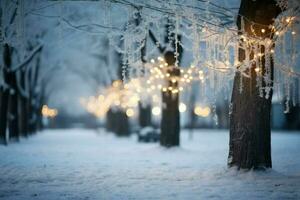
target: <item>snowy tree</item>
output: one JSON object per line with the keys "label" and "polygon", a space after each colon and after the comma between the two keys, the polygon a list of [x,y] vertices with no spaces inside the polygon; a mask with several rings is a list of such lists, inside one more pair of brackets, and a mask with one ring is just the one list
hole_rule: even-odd
{"label": "snowy tree", "polygon": [[[2,53],[3,51],[2,59],[3,59],[1,71],[1,80],[0,84],[1,88],[1,116],[0,131],[2,143],[7,143],[8,138],[13,138],[18,140],[21,131],[27,132],[19,129],[19,123],[23,123],[23,121],[19,119],[19,108],[23,111],[25,104],[20,103],[22,98],[28,97],[27,92],[29,90],[24,87],[30,81],[29,89],[33,84],[31,80],[35,77],[34,71],[31,77],[27,73],[27,69],[31,69],[26,67],[42,49],[42,45],[40,44],[36,45],[35,48],[30,48],[27,56],[24,56],[26,51],[24,36],[24,23],[23,18],[25,15],[25,8],[24,1],[1,1],[1,29],[3,46]],[[16,60],[22,60],[17,63]],[[20,126],[23,128],[26,126]],[[6,133],[8,128],[8,134]]]}
{"label": "snowy tree", "polygon": [[[235,76],[232,97],[231,101],[232,107],[230,118],[230,146],[228,162],[229,166],[236,166],[239,168],[255,168],[272,168],[271,155],[271,127],[270,123],[271,115],[271,107],[274,82],[274,59],[273,54],[276,43],[274,38],[278,36],[279,32],[274,30],[276,17],[282,12],[282,9],[287,9],[273,0],[260,2],[258,1],[242,0],[237,23],[240,35],[246,35],[247,38],[253,38],[248,41],[243,37],[239,42],[238,59],[241,63],[251,59],[255,62],[245,62],[249,65],[246,70],[247,76],[242,75],[239,71]],[[288,16],[293,13],[289,13],[284,18],[284,23],[289,24],[293,16]],[[238,88],[243,87],[241,91]],[[292,30],[292,38],[294,33]]]}

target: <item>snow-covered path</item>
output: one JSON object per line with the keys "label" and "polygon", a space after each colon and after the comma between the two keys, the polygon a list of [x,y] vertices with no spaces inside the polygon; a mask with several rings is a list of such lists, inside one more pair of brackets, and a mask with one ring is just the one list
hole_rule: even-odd
{"label": "snow-covered path", "polygon": [[67,130],[45,131],[31,138],[22,140],[17,144],[12,144],[8,147],[0,146],[0,199],[10,200],[39,199],[44,200],[51,199],[55,200],[64,199],[158,199],[300,199],[300,133],[272,133],[273,170],[265,172],[238,172],[232,169],[228,170],[226,166],[226,159],[228,151],[228,133],[224,131],[201,130],[195,133],[193,140],[189,140],[186,131],[182,135],[182,144],[180,148],[166,149],[160,147],[156,144],[145,144],[137,143],[136,137],[126,138],[117,138],[102,131],[96,132],[89,130],[73,129]]}

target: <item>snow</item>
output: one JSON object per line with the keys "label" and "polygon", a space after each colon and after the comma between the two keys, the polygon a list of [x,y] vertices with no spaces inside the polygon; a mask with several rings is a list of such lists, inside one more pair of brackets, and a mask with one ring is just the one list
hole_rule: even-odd
{"label": "snow", "polygon": [[0,199],[10,200],[39,199],[111,199],[219,199],[300,199],[300,134],[295,132],[288,133],[274,132],[272,136],[273,169],[265,172],[243,171],[237,171],[226,167],[228,148],[228,131],[204,130],[196,131],[193,135],[193,140],[189,140],[188,131],[183,131],[181,138],[182,143],[180,148],[165,149],[156,144],[150,144],[138,143],[135,135],[129,138],[118,138],[101,130],[96,131],[80,129],[71,129],[67,130],[47,130],[27,139],[22,139],[20,143],[15,143],[8,146],[0,146]]}

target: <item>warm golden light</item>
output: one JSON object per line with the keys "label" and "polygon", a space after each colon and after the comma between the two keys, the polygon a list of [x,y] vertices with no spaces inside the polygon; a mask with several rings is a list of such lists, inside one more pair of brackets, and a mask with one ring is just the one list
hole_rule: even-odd
{"label": "warm golden light", "polygon": [[134,115],[135,114],[133,109],[129,108],[126,110],[126,115],[129,117],[133,117]]}
{"label": "warm golden light", "polygon": [[48,117],[53,118],[56,116],[57,116],[58,112],[57,109],[52,109],[47,106],[48,105],[43,105],[42,110],[41,112],[44,117]]}
{"label": "warm golden light", "polygon": [[157,116],[161,114],[161,110],[160,107],[156,106],[152,108],[152,114],[155,116]]}
{"label": "warm golden light", "polygon": [[205,117],[209,116],[209,115],[211,111],[209,107],[205,107],[203,108],[200,106],[196,106],[194,109],[194,113],[198,116]]}

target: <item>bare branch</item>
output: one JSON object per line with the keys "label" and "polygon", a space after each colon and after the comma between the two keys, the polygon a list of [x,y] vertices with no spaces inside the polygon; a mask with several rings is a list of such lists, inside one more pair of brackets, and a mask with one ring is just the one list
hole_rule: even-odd
{"label": "bare branch", "polygon": [[23,67],[27,65],[32,59],[36,54],[42,50],[43,46],[42,44],[41,44],[37,46],[24,61],[15,67],[11,69],[9,69],[9,72],[14,72],[21,69]]}

